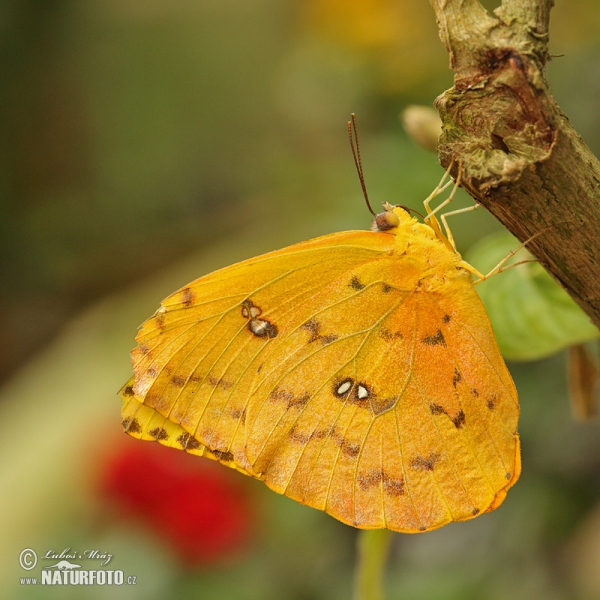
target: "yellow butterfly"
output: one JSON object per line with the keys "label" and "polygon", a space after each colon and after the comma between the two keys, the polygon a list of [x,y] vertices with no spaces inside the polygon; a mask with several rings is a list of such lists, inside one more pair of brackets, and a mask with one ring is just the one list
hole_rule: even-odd
{"label": "yellow butterfly", "polygon": [[271,489],[362,529],[383,528],[410,533],[432,530],[450,522],[466,520],[498,507],[520,474],[517,394],[472,281],[473,268],[462,260],[429,208],[429,200],[446,188],[441,183],[426,202],[428,224],[418,222],[404,207],[387,205],[375,219],[373,231],[349,231],[324,236],[241,262],[199,278],[165,299],[156,313],[144,323],[136,338],[138,346],[132,353],[134,376],[122,389],[124,428],[130,435],[208,457],[265,482]]}

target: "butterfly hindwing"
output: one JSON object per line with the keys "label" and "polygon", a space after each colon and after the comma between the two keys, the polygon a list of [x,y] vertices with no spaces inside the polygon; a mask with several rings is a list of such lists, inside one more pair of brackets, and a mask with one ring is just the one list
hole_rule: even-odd
{"label": "butterfly hindwing", "polygon": [[229,456],[213,452],[178,425],[170,421],[150,407],[143,404],[133,394],[133,378],[121,389],[120,393],[122,400],[122,423],[125,431],[134,438],[146,441],[155,441],[165,446],[182,450],[193,455],[206,457],[218,461],[247,475],[249,474],[241,467],[233,462]]}

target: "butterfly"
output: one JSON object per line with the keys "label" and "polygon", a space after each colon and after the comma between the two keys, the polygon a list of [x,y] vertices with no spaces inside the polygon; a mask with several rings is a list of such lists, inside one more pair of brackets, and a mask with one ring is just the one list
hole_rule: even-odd
{"label": "butterfly", "polygon": [[[426,202],[428,221],[421,223],[404,207],[385,204],[371,231],[347,231],[324,236],[240,262],[197,279],[164,299],[158,311],[141,326],[132,355],[134,377],[121,389],[123,426],[128,434],[212,459],[266,483],[269,488],[358,528],[383,528],[409,533],[428,531],[454,521],[467,520],[498,507],[520,475],[517,392],[494,339],[494,334],[471,277],[474,269],[463,261]],[[446,187],[440,184],[430,199]]]}

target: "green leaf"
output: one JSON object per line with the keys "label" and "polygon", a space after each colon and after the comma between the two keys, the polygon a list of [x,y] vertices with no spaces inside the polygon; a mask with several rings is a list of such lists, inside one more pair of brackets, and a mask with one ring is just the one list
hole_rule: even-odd
{"label": "green leaf", "polygon": [[[477,290],[486,308],[501,351],[505,358],[511,360],[536,360],[555,353],[564,348],[600,337],[600,332],[561,286],[536,262],[530,262],[496,275],[478,285]],[[519,241],[506,231],[486,237],[472,247],[464,259],[483,273],[489,272],[511,251],[519,246]],[[532,257],[523,249],[506,264],[510,264]]]}

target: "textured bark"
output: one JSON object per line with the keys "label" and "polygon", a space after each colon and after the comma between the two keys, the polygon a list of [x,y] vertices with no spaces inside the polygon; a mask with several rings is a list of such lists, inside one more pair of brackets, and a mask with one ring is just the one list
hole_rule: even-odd
{"label": "textured bark", "polygon": [[596,325],[600,327],[600,163],[573,128],[554,100],[542,75],[547,58],[548,24],[553,0],[504,0],[492,17],[476,0],[430,0],[437,17],[441,38],[449,53],[451,66],[455,72],[454,87],[438,97],[435,104],[442,118],[443,130],[438,149],[441,164],[447,168],[454,160],[453,175],[457,173],[458,161],[462,164],[462,185],[474,199],[488,210],[522,241],[543,230],[527,247],[565,288]]}

